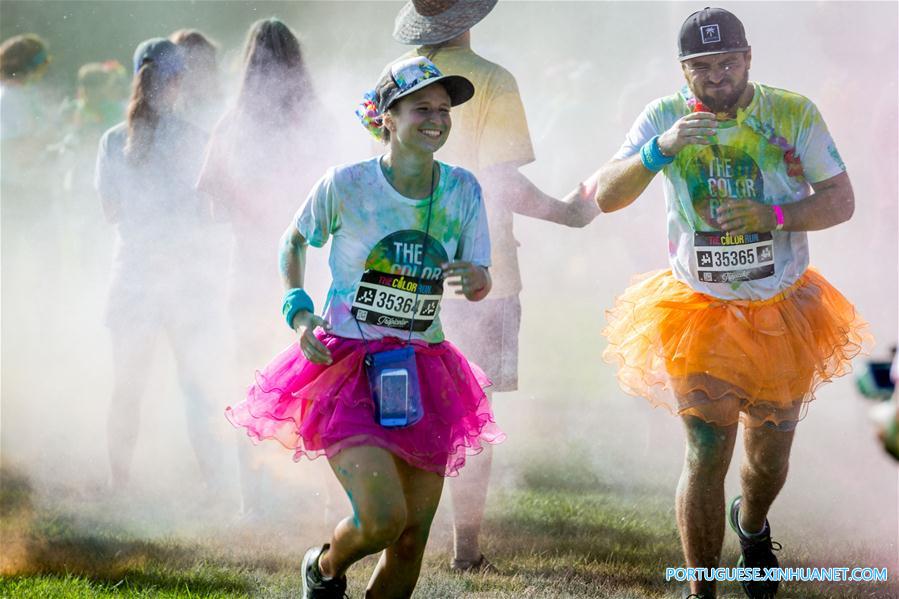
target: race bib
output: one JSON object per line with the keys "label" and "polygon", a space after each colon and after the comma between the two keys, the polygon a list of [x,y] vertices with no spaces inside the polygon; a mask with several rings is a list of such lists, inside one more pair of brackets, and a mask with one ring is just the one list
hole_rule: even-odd
{"label": "race bib", "polygon": [[350,310],[358,322],[401,330],[417,332],[424,332],[432,325],[437,315],[443,292],[443,274],[441,265],[448,261],[447,253],[442,244],[432,237],[425,237],[422,231],[412,230],[401,230],[390,234],[376,243],[370,252]]}
{"label": "race bib", "polygon": [[422,332],[428,329],[435,319],[443,293],[442,278],[423,280],[417,277],[407,275],[383,273],[368,269],[362,276],[351,310],[356,319],[363,323],[409,331],[411,323],[413,332]]}
{"label": "race bib", "polygon": [[775,275],[774,246],[772,232],[759,233],[731,234],[721,232],[695,232],[694,237],[694,248],[696,253],[697,277],[699,281],[709,283],[726,283],[761,279]]}

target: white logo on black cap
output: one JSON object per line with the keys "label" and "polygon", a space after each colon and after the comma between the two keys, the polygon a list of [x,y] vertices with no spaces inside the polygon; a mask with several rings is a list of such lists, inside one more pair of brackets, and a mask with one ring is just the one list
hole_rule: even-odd
{"label": "white logo on black cap", "polygon": [[719,28],[717,24],[712,24],[710,25],[705,25],[700,27],[701,36],[703,44],[715,43],[721,41]]}

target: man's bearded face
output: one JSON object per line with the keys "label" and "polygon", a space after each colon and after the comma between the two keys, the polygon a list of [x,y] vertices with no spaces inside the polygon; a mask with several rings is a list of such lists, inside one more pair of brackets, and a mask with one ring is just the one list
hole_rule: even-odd
{"label": "man's bearded face", "polygon": [[695,97],[713,112],[731,112],[748,85],[749,55],[744,52],[732,52],[689,59],[682,64],[686,80]]}

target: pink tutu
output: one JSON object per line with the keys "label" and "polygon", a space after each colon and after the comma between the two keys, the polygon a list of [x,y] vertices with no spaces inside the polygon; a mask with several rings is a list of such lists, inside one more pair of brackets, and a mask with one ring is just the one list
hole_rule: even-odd
{"label": "pink tutu", "polygon": [[[384,428],[377,423],[363,362],[367,349],[361,340],[338,337],[319,331],[316,335],[332,353],[333,363],[329,366],[312,363],[305,359],[297,343],[292,344],[272,360],[256,377],[256,383],[248,389],[247,399],[226,410],[226,416],[233,425],[246,428],[254,443],[273,438],[294,452],[295,462],[305,455],[311,459],[324,454],[331,457],[347,447],[374,446],[384,448],[413,466],[445,476],[454,476],[465,463],[466,455],[481,452],[484,443],[499,443],[506,437],[497,426],[483,389],[491,383],[481,369],[468,361],[454,345],[447,341],[437,344],[414,342],[424,416],[417,424],[403,428]],[[402,342],[394,337],[368,341],[368,352],[401,348]]]}

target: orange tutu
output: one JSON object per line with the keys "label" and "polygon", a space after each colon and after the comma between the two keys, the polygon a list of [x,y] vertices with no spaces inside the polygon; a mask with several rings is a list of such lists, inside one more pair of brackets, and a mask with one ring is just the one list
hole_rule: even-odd
{"label": "orange tutu", "polygon": [[627,393],[648,398],[654,406],[665,406],[673,413],[696,416],[720,426],[735,424],[743,411],[745,424],[795,425],[819,385],[851,371],[851,359],[873,341],[865,322],[860,318],[852,304],[815,269],[808,269],[794,285],[770,299],[759,301],[725,301],[696,292],[673,277],[670,270],[643,274],[618,298],[613,309],[607,311],[608,324],[603,333],[610,343],[602,355],[605,361],[618,364],[618,382]]}

